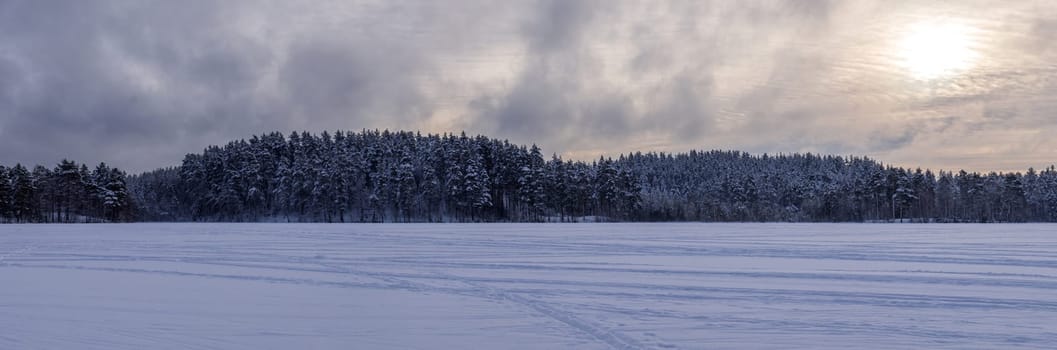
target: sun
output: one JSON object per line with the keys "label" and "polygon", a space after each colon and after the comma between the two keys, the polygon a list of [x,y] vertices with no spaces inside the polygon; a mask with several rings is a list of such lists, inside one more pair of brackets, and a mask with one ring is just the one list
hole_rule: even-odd
{"label": "sun", "polygon": [[951,22],[923,22],[910,25],[900,43],[899,54],[903,66],[913,78],[921,80],[931,80],[948,77],[964,72],[972,68],[977,58],[977,54],[973,47],[973,43],[970,30],[967,26]]}

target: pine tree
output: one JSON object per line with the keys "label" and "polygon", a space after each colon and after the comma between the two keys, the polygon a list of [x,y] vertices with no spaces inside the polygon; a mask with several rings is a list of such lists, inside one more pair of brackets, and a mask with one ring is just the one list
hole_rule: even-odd
{"label": "pine tree", "polygon": [[892,171],[895,177],[895,189],[892,196],[893,218],[902,219],[906,218],[907,210],[917,201],[918,197],[916,193],[910,176],[902,169]]}
{"label": "pine tree", "polygon": [[90,181],[92,189],[92,199],[94,204],[93,213],[96,217],[106,217],[106,202],[108,195],[106,186],[111,182],[111,178],[112,173],[110,168],[104,163],[98,164],[90,175]]}
{"label": "pine tree", "polygon": [[11,178],[8,170],[5,166],[0,166],[0,222],[7,222],[13,218],[13,191]]}
{"label": "pine tree", "polygon": [[518,180],[517,196],[522,208],[522,216],[523,220],[532,221],[539,221],[544,214],[546,209],[544,181],[544,162],[540,150],[536,145],[532,145],[531,149],[521,157]]}
{"label": "pine tree", "polygon": [[105,211],[104,216],[111,221],[119,221],[125,213],[130,209],[129,197],[126,182],[126,174],[120,170],[112,168],[108,177],[108,181],[104,186],[104,190],[103,203]]}
{"label": "pine tree", "polygon": [[56,220],[62,222],[71,222],[73,219],[74,212],[82,198],[83,182],[79,168],[75,162],[64,159],[58,164],[53,172],[54,195],[56,207]]}
{"label": "pine tree", "polygon": [[1003,177],[1003,187],[1001,195],[1002,217],[1002,221],[1011,222],[1022,222],[1026,207],[1026,202],[1023,184],[1018,174],[1009,173]]}
{"label": "pine tree", "polygon": [[492,206],[491,193],[489,186],[490,182],[489,176],[482,164],[480,155],[475,149],[471,149],[466,162],[462,189],[460,196],[469,210],[471,220],[476,220],[476,216],[486,208]]}
{"label": "pine tree", "polygon": [[602,215],[608,220],[616,214],[620,204],[621,194],[619,182],[619,174],[613,165],[612,160],[604,158],[600,158],[596,165],[598,169],[594,182],[593,190],[594,188],[593,198]]}
{"label": "pine tree", "polygon": [[36,184],[36,180],[30,172],[20,164],[16,164],[10,171],[13,192],[12,201],[12,206],[13,216],[16,222],[31,222],[37,220],[37,200],[38,196]]}
{"label": "pine tree", "polygon": [[564,222],[569,211],[571,197],[569,191],[569,175],[564,162],[557,154],[553,154],[551,159],[546,165],[546,171],[544,181],[544,191],[547,195],[545,198],[548,208],[557,213],[559,222]]}

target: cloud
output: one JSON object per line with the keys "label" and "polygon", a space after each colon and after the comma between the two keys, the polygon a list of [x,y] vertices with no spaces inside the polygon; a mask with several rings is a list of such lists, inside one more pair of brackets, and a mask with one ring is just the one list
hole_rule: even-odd
{"label": "cloud", "polygon": [[538,53],[545,53],[580,48],[580,36],[584,34],[584,28],[589,26],[593,14],[600,9],[600,5],[606,5],[591,0],[579,1],[544,0],[539,2],[534,17],[526,21],[523,27],[523,34],[531,51]]}
{"label": "cloud", "polygon": [[[107,162],[136,171],[180,163],[183,154],[261,132],[376,128],[481,133],[521,143],[538,143],[548,151],[583,160],[637,150],[738,149],[770,153],[803,151],[869,155],[892,163],[927,167],[1008,170],[1049,165],[1057,155],[1057,143],[1041,136],[1056,131],[1057,70],[1051,65],[1057,53],[1049,43],[1057,5],[1044,1],[1009,3],[987,0],[958,3],[855,1],[579,1],[533,0],[502,2],[475,1],[255,1],[187,2],[95,0],[66,3],[16,0],[0,2],[0,163],[54,163],[62,158]],[[935,81],[916,81],[899,62],[898,41],[914,21],[942,18],[972,27],[973,47],[981,58],[970,71]]]}
{"label": "cloud", "polygon": [[423,111],[428,108],[414,77],[428,65],[419,61],[415,53],[400,47],[391,47],[383,42],[323,42],[307,41],[292,48],[279,74],[280,95],[291,112],[289,117],[316,122],[333,121],[329,127],[337,128],[346,125],[374,126],[383,123],[392,123],[392,128],[422,118]]}

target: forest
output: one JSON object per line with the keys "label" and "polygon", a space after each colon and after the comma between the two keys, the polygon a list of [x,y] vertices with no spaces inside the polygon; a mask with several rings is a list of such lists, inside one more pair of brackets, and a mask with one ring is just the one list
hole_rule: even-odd
{"label": "forest", "polygon": [[592,161],[564,160],[554,154],[546,160],[540,148],[481,136],[364,130],[359,132],[269,133],[188,154],[178,166],[131,175],[102,163],[93,168],[65,159],[52,169],[42,166],[0,166],[0,222],[128,222],[132,221],[327,222],[526,222],[619,221],[944,222],[1057,222],[1057,168],[1011,173],[939,172],[890,166],[868,158],[804,154],[754,155],[736,151],[692,151],[685,153],[631,153]]}
{"label": "forest", "polygon": [[124,172],[101,163],[91,171],[86,165],[63,159],[53,170],[39,165],[30,170],[19,163],[9,168],[0,165],[0,222],[17,223],[36,222],[59,223],[132,221],[136,219],[127,190],[126,181],[128,177]]}

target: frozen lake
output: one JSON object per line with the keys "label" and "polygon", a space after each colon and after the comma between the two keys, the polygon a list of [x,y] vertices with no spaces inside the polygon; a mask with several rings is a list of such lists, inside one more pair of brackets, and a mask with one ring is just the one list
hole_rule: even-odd
{"label": "frozen lake", "polygon": [[126,224],[122,225],[0,225],[0,349],[666,349],[925,348],[936,349],[1053,348],[1057,342],[1057,225],[775,224],[456,224],[422,225],[230,224]]}

